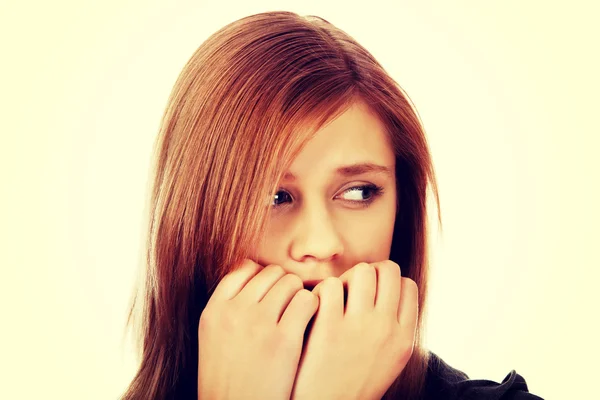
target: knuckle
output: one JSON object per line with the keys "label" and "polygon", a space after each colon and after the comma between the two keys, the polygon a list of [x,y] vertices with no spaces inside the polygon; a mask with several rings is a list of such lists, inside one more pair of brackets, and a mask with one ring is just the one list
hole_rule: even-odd
{"label": "knuckle", "polygon": [[292,348],[297,347],[300,339],[300,333],[295,331],[292,329],[286,328],[288,329],[278,329],[269,344],[269,348],[270,348],[278,352]]}
{"label": "knuckle", "polygon": [[208,330],[223,330],[227,331],[235,329],[239,324],[238,313],[234,312],[236,308],[234,304],[218,308],[206,307],[203,311],[200,317],[199,330],[205,331]]}
{"label": "knuckle", "polygon": [[214,314],[211,307],[206,306],[208,307],[205,307],[200,316],[199,323],[199,329],[205,329],[209,326],[213,324],[214,316]]}
{"label": "knuckle", "polygon": [[379,268],[381,268],[381,270],[392,273],[398,273],[399,276],[400,274],[400,269],[398,265],[392,262],[385,262],[381,264],[380,264]]}
{"label": "knuckle", "polygon": [[244,313],[240,312],[242,308],[239,302],[232,301],[228,307],[224,307],[219,313],[219,319],[223,324],[223,322],[228,325],[235,325],[239,323],[241,319],[240,317],[244,315],[249,315],[249,309]]}
{"label": "knuckle", "polygon": [[321,290],[334,290],[339,288],[342,287],[342,282],[339,278],[335,277],[327,277],[321,282],[322,286]]}
{"label": "knuckle", "polygon": [[385,316],[374,316],[374,318],[369,320],[369,324],[365,324],[364,321],[356,321],[361,330],[364,330],[366,325],[374,329],[369,329],[370,332],[374,341],[378,347],[392,348],[397,347],[397,339],[398,335],[392,319]]}
{"label": "knuckle", "polygon": [[219,319],[224,322],[229,326],[241,326],[245,324],[245,321],[249,321],[258,320],[261,316],[257,309],[256,305],[248,304],[238,299],[234,299],[229,302],[226,307],[224,307],[219,312]]}
{"label": "knuckle", "polygon": [[290,287],[294,289],[299,289],[303,288],[303,282],[301,278],[294,274],[288,273],[282,278],[280,279],[285,280],[284,283]]}
{"label": "knuckle", "polygon": [[247,330],[252,338],[262,338],[271,339],[273,332],[273,328],[263,321],[259,320],[254,320],[254,322],[245,326]]}
{"label": "knuckle", "polygon": [[235,266],[238,268],[234,268],[232,272],[233,272],[237,269],[241,269],[246,268],[250,269],[257,268],[259,265],[251,259],[246,258],[244,259]]}
{"label": "knuckle", "polygon": [[253,275],[260,271],[260,265],[249,259],[244,259],[239,262],[234,264],[230,271],[226,274],[224,276],[220,283],[221,284],[227,284],[231,278],[239,273],[239,271],[247,270],[248,271],[253,271]]}
{"label": "knuckle", "polygon": [[410,288],[418,292],[418,286],[416,282],[410,278],[402,277],[402,285],[406,287],[404,288]]}
{"label": "knuckle", "polygon": [[286,273],[284,269],[280,265],[274,264],[270,264],[264,269],[268,269],[273,272],[278,274],[283,275]]}
{"label": "knuckle", "polygon": [[366,262],[361,262],[355,265],[355,269],[358,271],[364,272],[368,271],[372,268],[374,268],[372,265]]}
{"label": "knuckle", "polygon": [[387,343],[392,343],[397,341],[398,336],[398,332],[396,328],[397,324],[396,322],[390,319],[386,319],[382,325],[380,331],[383,336],[383,340]]}
{"label": "knuckle", "polygon": [[248,258],[244,258],[240,263],[240,267],[249,266],[254,266],[257,264],[254,261]]}
{"label": "knuckle", "polygon": [[297,298],[297,301],[299,301],[303,303],[310,304],[316,301],[316,297],[318,297],[311,292],[307,290],[302,288],[302,289],[298,290],[296,294],[293,296]]}
{"label": "knuckle", "polygon": [[401,271],[401,269],[399,265],[395,262],[389,259],[384,261],[381,264],[382,268],[386,268],[390,270],[396,270]]}

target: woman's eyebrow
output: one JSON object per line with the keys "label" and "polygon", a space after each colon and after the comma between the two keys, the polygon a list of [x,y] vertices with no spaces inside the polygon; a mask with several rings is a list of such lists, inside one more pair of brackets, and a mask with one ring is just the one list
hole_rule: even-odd
{"label": "woman's eyebrow", "polygon": [[[393,176],[392,168],[387,166],[380,165],[368,162],[360,163],[345,165],[339,167],[334,170],[334,174],[339,175],[345,177],[350,177],[367,173],[374,173],[387,175],[389,177]],[[293,181],[296,179],[296,176],[290,172],[286,172],[283,177],[284,180],[288,180]]]}

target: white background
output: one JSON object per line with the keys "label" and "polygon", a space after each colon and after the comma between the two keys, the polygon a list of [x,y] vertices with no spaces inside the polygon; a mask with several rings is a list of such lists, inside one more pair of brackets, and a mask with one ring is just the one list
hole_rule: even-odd
{"label": "white background", "polygon": [[501,381],[512,368],[525,377],[531,391],[547,399],[590,398],[596,395],[598,346],[599,210],[599,107],[598,8],[593,1],[359,1],[218,1],[12,1],[0,1],[0,169],[2,188],[0,215],[0,298],[2,322],[0,349],[0,399],[117,399],[134,375],[136,365],[130,343],[122,335],[144,234],[142,224],[151,149],[171,86],[188,58],[209,35],[231,21],[260,11],[281,10],[320,15],[350,34],[374,54],[415,103],[427,132],[439,181],[444,226],[440,235],[433,226],[432,275],[426,345],[451,365],[466,372],[471,378]]}

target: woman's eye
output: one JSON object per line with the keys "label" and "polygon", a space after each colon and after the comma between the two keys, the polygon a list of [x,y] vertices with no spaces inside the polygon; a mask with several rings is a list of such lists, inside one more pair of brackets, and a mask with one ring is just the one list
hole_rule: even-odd
{"label": "woman's eye", "polygon": [[275,193],[272,205],[276,207],[282,204],[286,200],[291,200],[291,196],[286,192],[281,190]]}
{"label": "woman's eye", "polygon": [[[356,203],[362,206],[367,206],[374,201],[376,197],[382,194],[384,188],[370,184],[368,185],[363,185],[349,188],[343,192],[342,197],[345,201]],[[272,206],[277,207],[283,205],[283,204],[292,200],[291,195],[285,191],[279,189],[274,196]]]}
{"label": "woman's eye", "polygon": [[375,197],[376,197],[382,193],[382,188],[374,185],[364,185],[350,188],[344,192],[350,195],[344,199],[347,200],[359,203],[366,203],[367,205],[373,201]]}

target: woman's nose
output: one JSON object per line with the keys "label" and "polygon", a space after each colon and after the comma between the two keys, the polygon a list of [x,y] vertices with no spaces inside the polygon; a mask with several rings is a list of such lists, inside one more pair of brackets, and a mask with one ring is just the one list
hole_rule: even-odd
{"label": "woman's nose", "polygon": [[310,260],[317,262],[325,262],[342,255],[343,249],[343,245],[342,240],[336,226],[335,220],[325,205],[321,204],[304,204],[297,216],[295,234],[292,240],[290,251],[291,258],[299,262],[306,262]]}

